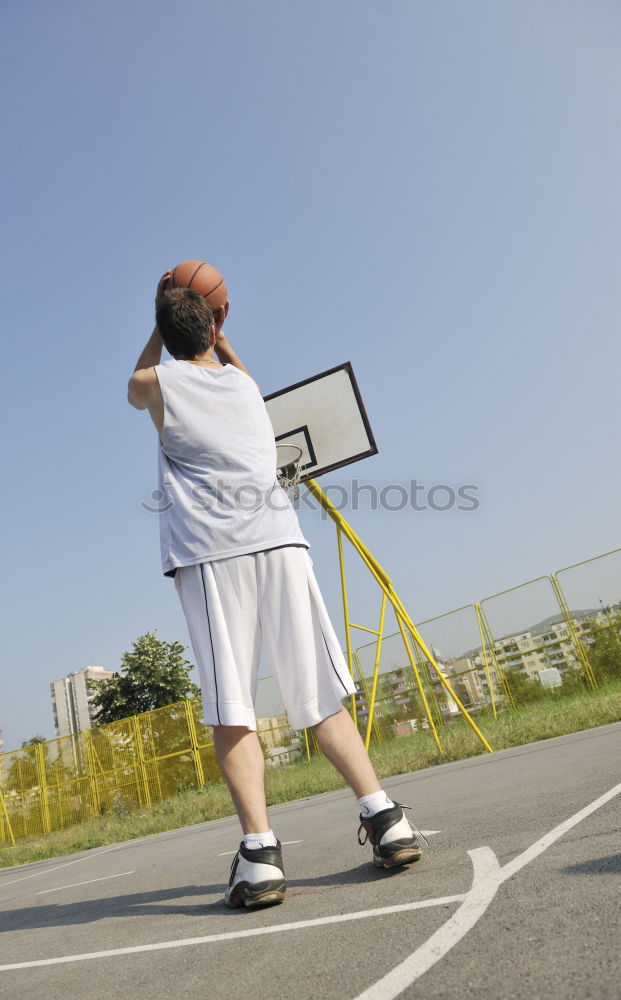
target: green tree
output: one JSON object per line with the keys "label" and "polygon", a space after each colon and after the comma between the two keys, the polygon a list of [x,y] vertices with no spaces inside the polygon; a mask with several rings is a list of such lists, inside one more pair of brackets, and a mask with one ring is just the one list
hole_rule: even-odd
{"label": "green tree", "polygon": [[588,651],[589,659],[598,681],[612,680],[621,677],[621,635],[617,627],[613,626],[594,632],[594,640]]}
{"label": "green tree", "polygon": [[38,735],[26,740],[22,741],[21,750],[13,751],[6,755],[8,766],[7,775],[3,785],[6,789],[16,791],[26,791],[39,785],[40,776],[37,761],[37,744],[43,744],[43,761],[46,768],[48,766],[49,758],[49,748],[44,737]]}
{"label": "green tree", "polygon": [[182,656],[186,648],[180,641],[166,642],[157,638],[156,631],[141,635],[133,644],[132,650],[124,653],[121,660],[121,672],[106,680],[89,682],[89,687],[94,691],[93,705],[97,725],[103,725],[187,699],[197,697],[201,692],[188,676],[193,665]]}
{"label": "green tree", "polygon": [[577,668],[567,670],[562,679],[562,684],[560,688],[560,694],[569,696],[583,693],[588,689],[586,679],[582,670]]}
{"label": "green tree", "polygon": [[505,677],[508,686],[515,701],[516,705],[526,704],[544,700],[549,696],[549,692],[539,680],[531,679],[519,670],[514,668],[506,670]]}

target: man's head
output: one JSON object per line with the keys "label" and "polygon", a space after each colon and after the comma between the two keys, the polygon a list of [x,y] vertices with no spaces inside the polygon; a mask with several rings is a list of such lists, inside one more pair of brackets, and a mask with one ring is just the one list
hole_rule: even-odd
{"label": "man's head", "polygon": [[204,353],[213,345],[215,338],[214,318],[210,304],[202,295],[190,289],[176,288],[164,293],[156,308],[156,322],[166,348],[173,358],[184,360],[191,360],[197,356]]}

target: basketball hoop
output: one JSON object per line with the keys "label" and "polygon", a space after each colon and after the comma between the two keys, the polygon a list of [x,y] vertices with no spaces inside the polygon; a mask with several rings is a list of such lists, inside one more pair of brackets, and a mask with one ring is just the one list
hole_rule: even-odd
{"label": "basketball hoop", "polygon": [[288,444],[277,445],[277,477],[280,484],[290,498],[294,500],[299,498],[299,492],[300,472],[299,467],[302,454],[302,449],[294,445]]}

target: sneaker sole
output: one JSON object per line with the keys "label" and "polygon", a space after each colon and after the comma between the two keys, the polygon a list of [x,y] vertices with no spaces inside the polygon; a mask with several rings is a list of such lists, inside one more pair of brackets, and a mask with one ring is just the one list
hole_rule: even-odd
{"label": "sneaker sole", "polygon": [[284,902],[285,898],[285,892],[276,890],[274,891],[266,892],[255,898],[245,899],[243,905],[247,908],[257,907],[271,905]]}
{"label": "sneaker sole", "polygon": [[420,859],[423,852],[419,849],[406,848],[398,851],[389,858],[383,858],[373,855],[373,862],[376,867],[388,869],[405,865],[412,863]]}
{"label": "sneaker sole", "polygon": [[247,885],[243,886],[240,891],[234,893],[229,899],[225,899],[225,904],[230,908],[240,908],[244,907],[248,908],[266,906],[284,902],[286,890],[285,884],[283,883],[274,886],[265,886],[261,889],[255,890],[251,887]]}

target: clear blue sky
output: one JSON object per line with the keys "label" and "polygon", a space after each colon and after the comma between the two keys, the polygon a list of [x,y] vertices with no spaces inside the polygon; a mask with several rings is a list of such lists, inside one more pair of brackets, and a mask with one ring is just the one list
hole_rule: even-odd
{"label": "clear blue sky", "polygon": [[[347,360],[353,362],[381,454],[330,478],[345,483],[353,474],[371,483],[478,484],[480,507],[476,512],[352,512],[351,520],[392,576],[417,621],[619,545],[618,399],[621,238],[621,61],[621,7],[607,0],[445,0],[442,4],[412,0],[201,0],[23,1],[2,7],[3,341],[2,369],[3,526],[1,715],[7,750],[36,733],[53,736],[49,682],[90,663],[114,668],[135,637],[155,627],[162,639],[188,638],[172,583],[160,577],[157,520],[139,507],[156,484],[156,441],[149,419],[126,405],[126,380],[151,329],[153,291],[161,271],[186,258],[208,259],[225,273],[233,302],[226,332],[266,393]],[[341,617],[333,528],[307,511],[301,517],[336,626]],[[581,604],[621,597],[620,579],[602,565],[603,575],[575,594]],[[353,581],[353,617],[372,625],[378,601],[359,572]],[[498,628],[524,627],[531,614],[517,600]]]}

